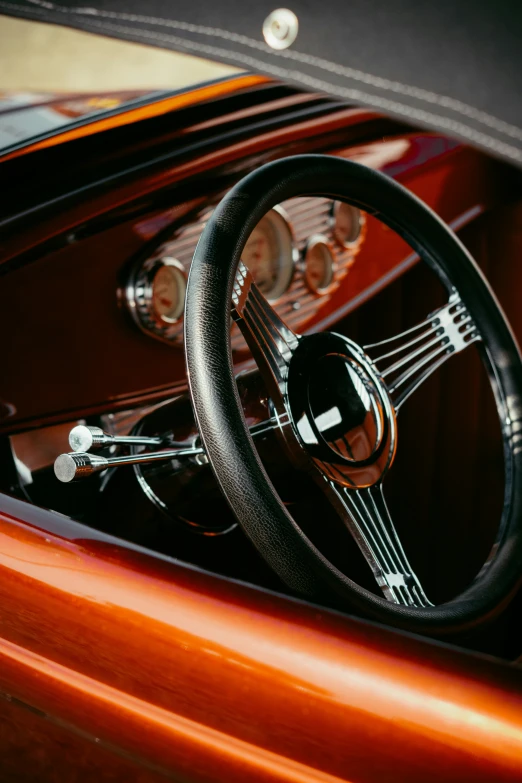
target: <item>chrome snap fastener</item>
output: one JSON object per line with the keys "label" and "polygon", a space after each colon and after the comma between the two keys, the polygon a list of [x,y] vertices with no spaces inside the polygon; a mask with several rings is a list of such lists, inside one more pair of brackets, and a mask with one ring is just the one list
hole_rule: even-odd
{"label": "chrome snap fastener", "polygon": [[281,8],[275,10],[267,16],[263,24],[263,35],[266,42],[271,48],[279,50],[285,49],[292,45],[296,39],[298,32],[298,17],[290,10],[285,8]]}

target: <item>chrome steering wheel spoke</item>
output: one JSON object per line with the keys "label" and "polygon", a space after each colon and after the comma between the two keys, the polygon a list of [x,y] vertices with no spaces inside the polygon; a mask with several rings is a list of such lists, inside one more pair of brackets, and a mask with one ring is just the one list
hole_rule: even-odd
{"label": "chrome steering wheel spoke", "polygon": [[454,289],[447,304],[430,314],[427,319],[413,327],[388,339],[364,347],[386,384],[396,411],[421,385],[427,378],[447,361],[451,356],[464,350],[472,343],[481,339],[480,334],[458,293]]}
{"label": "chrome steering wheel spoke", "polygon": [[232,317],[239,327],[263,376],[274,403],[281,403],[288,374],[289,363],[300,339],[284,322],[266,300],[255,283],[251,274],[244,264],[240,262],[238,268],[232,295]]}
{"label": "chrome steering wheel spoke", "polygon": [[432,606],[407,558],[390,515],[384,496],[381,483],[365,488],[356,490],[342,487],[329,479],[326,493],[352,535],[369,565],[377,583],[388,601],[406,606],[425,607]]}
{"label": "chrome steering wheel spoke", "polygon": [[[407,607],[427,607],[432,606],[407,558],[390,515],[382,490],[382,478],[394,454],[394,420],[387,416],[387,436],[379,439],[368,458],[372,464],[369,468],[365,462],[344,465],[344,461],[330,449],[325,460],[336,464],[328,470],[324,459],[316,459],[315,463],[325,481],[323,488],[359,547],[387,601]],[[368,366],[378,370],[373,381],[382,388],[382,400],[389,399],[397,412],[403,403],[428,377],[454,354],[465,350],[471,343],[482,338],[455,289],[447,303],[414,327],[381,342],[363,347],[370,359]],[[293,359],[297,362],[309,340],[292,332],[263,297],[245,265],[240,262],[232,294],[232,316],[239,326],[263,376],[276,410],[291,416],[291,410],[287,409],[289,384],[293,384],[290,368]],[[318,346],[319,355],[346,354],[345,362],[354,361],[355,355],[347,340],[342,345],[321,346],[316,336],[313,344]],[[359,430],[355,425],[350,434],[359,443]],[[340,389],[339,383],[344,374],[340,371],[338,381],[332,388]],[[323,362],[322,371],[327,378],[328,366]],[[372,466],[380,478],[370,476]],[[329,340],[343,340],[338,336],[331,336]],[[343,480],[336,480],[337,473],[343,476]],[[361,385],[354,382],[354,392]],[[347,388],[348,398],[353,393]],[[362,483],[371,479],[371,485]],[[352,399],[350,409],[354,411]]]}

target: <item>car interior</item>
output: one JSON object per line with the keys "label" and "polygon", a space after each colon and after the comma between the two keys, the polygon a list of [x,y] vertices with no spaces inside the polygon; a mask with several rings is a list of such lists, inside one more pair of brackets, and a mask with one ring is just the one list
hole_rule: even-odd
{"label": "car interior", "polygon": [[[486,338],[493,300],[473,311],[473,285],[458,291],[449,266],[442,272],[435,253],[394,220],[403,192],[386,194],[387,181],[402,183],[453,229],[490,283],[517,336],[522,330],[518,299],[521,201],[520,176],[512,167],[451,139],[262,78],[247,75],[201,88],[192,105],[180,106],[180,96],[164,94],[148,104],[140,97],[126,109],[145,118],[93,132],[97,122],[61,131],[71,139],[62,145],[35,141],[30,155],[8,150],[1,167],[12,185],[2,204],[5,233],[0,326],[9,337],[0,349],[4,378],[0,411],[4,465],[2,491],[178,561],[285,595],[299,595],[330,608],[414,630],[513,662],[521,653],[518,595],[504,608],[512,583],[472,619],[418,624],[407,615],[449,605],[489,569],[506,539],[506,508],[512,503],[511,464],[517,441],[516,412],[511,411],[514,431],[504,431],[509,383],[499,379]],[[239,522],[245,513],[255,527],[256,504],[238,511],[214,462],[223,459],[243,483],[243,500],[251,489],[226,426],[220,421],[221,456],[212,455],[212,431],[204,431],[204,412],[192,404],[188,384],[202,386],[196,368],[212,379],[210,339],[219,337],[224,348],[228,338],[241,411],[273,495],[308,543],[303,562],[315,551],[350,583],[325,589],[289,578],[267,553],[266,530],[258,536]],[[261,293],[256,318],[276,313],[277,341],[286,327],[307,346],[321,345],[318,335],[335,334],[339,340],[306,359],[307,369],[282,397],[258,326],[239,315],[240,305],[220,323],[190,309],[191,265],[195,251],[222,260],[239,253],[245,278]],[[323,160],[336,165],[332,185],[305,184],[290,197],[274,195],[267,209],[260,211],[268,186],[254,182],[260,171],[272,171],[281,189],[286,159],[302,174]],[[341,494],[355,487],[360,497],[383,485],[392,532],[373,533]],[[247,197],[251,230],[238,217],[222,216],[217,207],[226,195],[232,205],[246,176],[253,179]],[[307,457],[295,454],[285,435],[285,411],[292,411],[293,438]],[[293,395],[302,394],[312,424],[298,424]],[[240,248],[209,238],[222,221]],[[349,397],[362,385],[363,427]],[[357,180],[359,170],[383,173],[367,186]],[[205,403],[207,416],[221,416],[211,390]],[[398,614],[378,614],[371,599],[400,609]],[[187,369],[183,348],[188,339],[195,354]],[[445,317],[457,330],[444,332]],[[455,260],[456,279],[465,262]],[[19,315],[13,329],[13,302]]]}

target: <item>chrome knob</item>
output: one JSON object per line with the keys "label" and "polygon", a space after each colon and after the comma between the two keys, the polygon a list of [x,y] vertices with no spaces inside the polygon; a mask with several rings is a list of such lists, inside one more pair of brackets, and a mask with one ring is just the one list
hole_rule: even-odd
{"label": "chrome knob", "polygon": [[61,454],[55,461],[54,468],[56,477],[65,484],[74,480],[86,478],[96,473],[111,467],[118,467],[131,464],[139,464],[185,458],[201,458],[204,454],[203,448],[198,446],[178,446],[175,448],[158,452],[145,452],[137,454],[107,458],[92,454],[78,452]]}
{"label": "chrome knob", "polygon": [[71,449],[75,452],[87,452],[91,450],[97,450],[109,445],[134,445],[157,446],[161,445],[162,441],[160,437],[132,436],[114,436],[104,432],[100,427],[81,425],[77,425],[71,431],[69,435],[69,442]]}
{"label": "chrome knob", "polygon": [[100,448],[108,443],[106,436],[101,428],[81,425],[73,427],[69,435],[69,442],[71,449],[75,452],[86,452],[93,448]]}
{"label": "chrome knob", "polygon": [[106,458],[96,455],[92,455],[84,453],[61,454],[55,461],[54,466],[54,471],[57,478],[62,482],[67,483],[79,478],[84,478],[106,469],[109,463]]}

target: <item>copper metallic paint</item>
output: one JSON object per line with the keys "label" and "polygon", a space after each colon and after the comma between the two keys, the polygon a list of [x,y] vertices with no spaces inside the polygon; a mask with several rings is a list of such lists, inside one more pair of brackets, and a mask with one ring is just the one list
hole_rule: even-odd
{"label": "copper metallic paint", "polygon": [[[192,781],[387,781],[520,780],[522,768],[522,672],[503,665],[222,579],[136,549],[60,517],[3,496],[0,523],[0,598],[3,638],[0,644],[0,690],[32,710],[41,711],[42,759],[46,753],[46,736],[60,726],[70,730],[72,744],[79,736],[135,763],[140,768]],[[10,754],[10,737],[0,732],[0,758]]]}

